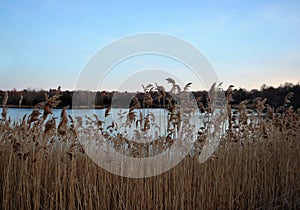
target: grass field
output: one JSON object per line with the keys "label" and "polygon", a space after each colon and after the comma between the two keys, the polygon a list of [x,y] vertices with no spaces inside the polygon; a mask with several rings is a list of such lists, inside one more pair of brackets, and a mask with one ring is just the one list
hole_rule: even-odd
{"label": "grass field", "polygon": [[[286,106],[291,95],[286,97],[283,107],[274,110],[265,104],[266,100],[260,99],[254,100],[255,110],[247,110],[246,102],[242,103],[237,111],[233,111],[227,102],[228,120],[226,133],[222,138],[218,148],[210,159],[201,165],[198,160],[199,152],[195,152],[187,156],[177,165],[165,173],[152,177],[137,179],[121,177],[110,173],[95,164],[84,151],[80,142],[77,137],[81,133],[92,132],[82,125],[82,121],[87,120],[98,135],[109,136],[108,130],[114,126],[103,127],[103,123],[95,117],[72,119],[63,109],[60,121],[51,117],[52,109],[57,103],[58,97],[47,98],[43,106],[44,114],[35,109],[30,116],[24,116],[23,122],[11,122],[6,117],[4,102],[3,106],[2,119],[0,123],[0,186],[1,192],[0,199],[1,209],[300,209],[300,203],[300,152],[300,119],[299,112],[291,107]],[[202,128],[194,147],[196,151],[200,151],[206,136],[207,128]],[[110,138],[116,148],[128,148],[122,146],[129,143],[118,136]],[[133,145],[131,150],[132,156],[141,158],[143,147]],[[129,123],[135,124],[137,120],[132,113],[127,113]],[[166,138],[160,144],[162,150],[170,145]],[[204,112],[211,113],[210,106],[204,108]],[[227,101],[230,101],[230,90],[227,90]],[[144,123],[148,123],[145,115]]]}

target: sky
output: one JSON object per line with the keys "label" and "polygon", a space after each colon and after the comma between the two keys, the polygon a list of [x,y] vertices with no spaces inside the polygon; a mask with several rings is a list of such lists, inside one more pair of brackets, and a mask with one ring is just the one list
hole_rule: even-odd
{"label": "sky", "polygon": [[[258,89],[264,84],[276,87],[287,82],[300,83],[300,1],[296,0],[277,1],[239,0],[184,1],[180,0],[164,1],[155,0],[135,1],[62,1],[54,0],[18,1],[0,0],[0,89],[4,90],[17,89],[44,89],[55,88],[60,84],[63,90],[75,90],[83,70],[95,54],[104,47],[121,38],[134,34],[149,32],[168,34],[186,41],[199,49],[213,67],[218,77],[219,81],[223,81],[224,88],[232,84],[237,88]],[[130,58],[119,63],[108,71],[102,83],[96,87],[100,90],[112,90],[123,88],[130,91],[146,83],[163,83],[162,77],[174,77],[184,84],[192,82],[192,89],[201,89],[203,86],[185,66],[173,59],[163,56],[143,55]],[[86,90],[90,88],[87,81]],[[146,77],[149,81],[140,79]],[[181,71],[183,77],[176,70]],[[149,71],[153,73],[151,78]]]}

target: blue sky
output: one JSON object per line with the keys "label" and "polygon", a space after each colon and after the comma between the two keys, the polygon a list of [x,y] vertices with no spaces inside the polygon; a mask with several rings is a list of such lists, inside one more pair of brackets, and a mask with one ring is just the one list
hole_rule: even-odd
{"label": "blue sky", "polygon": [[[182,1],[177,0],[167,1],[60,1],[53,0],[43,1],[18,1],[0,0],[0,89],[25,88],[45,89],[54,88],[61,84],[62,89],[74,89],[81,72],[85,65],[96,52],[116,39],[133,34],[145,32],[154,32],[170,34],[186,40],[198,48],[208,59],[215,69],[220,81],[224,81],[225,88],[230,84],[248,89],[259,88],[263,84],[277,86],[286,82],[300,83],[300,1],[239,1],[235,0],[225,1]],[[128,79],[126,75],[130,73],[129,65],[123,65],[119,73],[110,75],[112,81],[120,76],[119,81]],[[116,86],[110,86],[111,80],[100,89],[112,89]],[[131,68],[146,68],[145,63],[141,66],[136,66]],[[196,89],[201,87],[193,84]],[[146,60],[150,58],[141,58]]]}

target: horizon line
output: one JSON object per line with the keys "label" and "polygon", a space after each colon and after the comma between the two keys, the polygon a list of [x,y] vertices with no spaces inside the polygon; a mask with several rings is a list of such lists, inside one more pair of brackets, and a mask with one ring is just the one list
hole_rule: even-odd
{"label": "horizon line", "polygon": [[[235,87],[232,89],[242,89],[248,91],[257,90],[261,90],[263,86],[265,86],[264,89],[273,88],[277,88],[289,86],[298,86],[300,85],[300,81],[299,81],[295,83],[291,82],[286,82],[282,83],[279,85],[275,86],[271,85],[267,85],[266,83],[261,84],[259,88],[253,88],[249,89],[241,87],[238,87],[234,85],[231,86]],[[8,91],[12,92],[13,91],[21,92],[22,91],[48,91],[48,92],[57,90],[59,86],[61,87],[63,86],[59,85],[55,88],[52,88],[52,87],[45,89],[47,88],[35,87],[31,87],[16,89],[18,88],[4,89],[0,88],[0,91],[4,92]],[[82,89],[74,90],[76,89],[67,89],[69,88],[60,91],[67,91],[71,92],[78,91],[99,92],[126,92],[128,93],[139,92],[143,93],[142,92],[138,90],[134,91],[128,90],[108,90],[104,89],[100,90]],[[191,88],[189,91],[191,92],[204,91],[208,91],[205,89],[199,90],[195,90]],[[229,86],[225,89],[221,86],[222,90],[226,90]]]}

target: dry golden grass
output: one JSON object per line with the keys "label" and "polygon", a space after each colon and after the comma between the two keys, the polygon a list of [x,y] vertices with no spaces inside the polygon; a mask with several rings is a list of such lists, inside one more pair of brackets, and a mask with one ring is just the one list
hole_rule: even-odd
{"label": "dry golden grass", "polygon": [[[299,177],[300,153],[300,116],[291,108],[284,108],[282,112],[271,112],[266,115],[262,113],[266,101],[262,99],[255,100],[258,116],[248,112],[245,106],[246,102],[241,103],[238,111],[228,113],[229,128],[218,149],[208,161],[202,164],[198,162],[198,152],[190,154],[176,166],[163,174],[147,178],[139,179],[124,178],[110,173],[99,167],[87,156],[77,138],[78,132],[88,133],[92,131],[82,125],[84,120],[93,128],[114,142],[116,149],[129,142],[121,136],[110,136],[108,130],[116,127],[115,122],[106,128],[102,127],[104,123],[96,117],[77,118],[76,120],[69,116],[70,124],[64,109],[62,113],[60,122],[56,128],[56,119],[51,117],[52,109],[57,103],[58,97],[53,97],[44,102],[44,115],[35,110],[27,119],[24,115],[23,122],[13,123],[6,119],[0,120],[0,209],[135,209],[300,209],[300,181]],[[198,151],[206,137],[206,128],[200,128],[198,140],[194,145],[194,150]],[[131,113],[128,117],[130,123],[139,124],[140,128],[145,130],[146,117],[143,122]],[[173,139],[169,137],[158,143],[161,150]],[[140,148],[139,145],[133,145],[132,153],[133,157]],[[110,110],[106,110],[105,117],[109,115]],[[211,108],[200,106],[207,111]],[[150,99],[147,94],[147,104]],[[231,98],[228,94],[227,100]]]}
{"label": "dry golden grass", "polygon": [[[27,146],[24,142],[11,144],[1,139],[0,170],[0,184],[2,191],[0,201],[2,209],[260,209],[270,209],[275,208],[296,209],[300,207],[299,154],[299,133],[294,137],[285,138],[284,134],[278,134],[278,137],[267,141],[246,144],[242,147],[235,144],[220,147],[218,153],[204,164],[199,164],[196,158],[187,157],[175,167],[166,173],[153,177],[141,179],[133,179],[120,177],[103,170],[90,160],[88,156],[76,145],[72,147],[65,142],[55,142],[45,147],[32,143]],[[10,138],[19,138],[11,136]]]}

